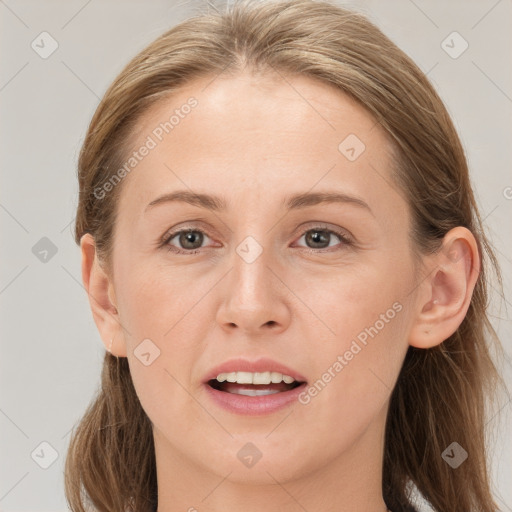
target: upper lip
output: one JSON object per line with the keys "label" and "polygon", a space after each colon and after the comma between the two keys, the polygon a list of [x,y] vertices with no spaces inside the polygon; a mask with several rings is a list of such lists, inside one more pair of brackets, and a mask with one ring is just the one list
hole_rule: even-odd
{"label": "upper lip", "polygon": [[228,373],[241,371],[254,373],[259,372],[264,372],[268,371],[273,372],[277,372],[291,377],[298,382],[306,382],[305,377],[295,370],[290,368],[285,365],[271,359],[263,357],[256,360],[250,360],[242,358],[231,359],[209,370],[204,379],[205,384],[212,379],[216,379],[220,373]]}

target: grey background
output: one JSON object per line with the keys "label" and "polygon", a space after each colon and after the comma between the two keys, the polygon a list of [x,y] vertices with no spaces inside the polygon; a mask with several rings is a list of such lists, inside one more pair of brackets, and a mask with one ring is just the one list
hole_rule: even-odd
{"label": "grey background", "polygon": [[[129,59],[165,30],[197,11],[205,2],[83,0],[45,1],[0,0],[0,33],[1,63],[0,94],[1,122],[0,151],[1,164],[0,223],[2,236],[0,274],[1,355],[0,394],[0,510],[6,512],[50,512],[67,510],[63,489],[63,465],[71,427],[80,418],[97,388],[104,349],[94,323],[81,279],[79,248],[73,243],[72,232],[77,198],[76,159],[90,119],[106,88]],[[467,151],[473,182],[486,226],[498,252],[505,279],[505,297],[494,296],[493,320],[510,358],[512,354],[510,321],[512,256],[510,230],[512,215],[511,136],[512,88],[510,23],[512,11],[511,0],[449,1],[400,0],[338,2],[364,12],[427,72],[451,113]],[[491,458],[496,497],[503,510],[512,511],[512,403],[504,401]],[[467,50],[455,59],[446,53],[441,43],[455,30],[470,44]],[[58,42],[58,49],[44,60],[30,45],[45,30]],[[35,449],[40,463],[50,462],[51,449],[39,444],[45,441],[55,449],[59,457],[45,470],[30,457]],[[37,253],[50,239],[56,253],[48,252],[45,263]],[[500,362],[510,388],[512,377],[510,359]],[[460,41],[453,43],[455,50],[460,49]]]}

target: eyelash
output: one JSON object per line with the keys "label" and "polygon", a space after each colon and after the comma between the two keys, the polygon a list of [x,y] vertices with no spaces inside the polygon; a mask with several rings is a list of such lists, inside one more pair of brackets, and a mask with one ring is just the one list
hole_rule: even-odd
{"label": "eyelash", "polygon": [[[182,228],[169,234],[165,234],[159,246],[162,248],[167,246],[168,251],[178,254],[192,255],[200,252],[200,249],[190,250],[179,249],[169,243],[172,239],[181,233],[186,232],[197,232],[202,234],[208,236],[206,232],[198,228]],[[344,246],[350,247],[354,245],[353,241],[345,233],[338,230],[328,228],[321,226],[314,226],[316,227],[309,228],[301,233],[300,238],[310,231],[314,231],[325,232],[331,234],[335,234],[341,241]],[[301,248],[311,253],[317,253],[332,252],[333,248],[315,249],[304,247]]]}

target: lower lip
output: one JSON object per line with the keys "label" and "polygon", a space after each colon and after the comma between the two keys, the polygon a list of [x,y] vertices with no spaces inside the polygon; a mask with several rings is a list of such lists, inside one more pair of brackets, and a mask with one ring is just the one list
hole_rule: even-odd
{"label": "lower lip", "polygon": [[213,401],[222,408],[230,412],[246,415],[260,415],[271,414],[288,406],[297,401],[300,394],[308,384],[304,383],[291,390],[262,396],[250,396],[235,394],[217,390],[213,388],[208,384],[204,384],[207,392]]}

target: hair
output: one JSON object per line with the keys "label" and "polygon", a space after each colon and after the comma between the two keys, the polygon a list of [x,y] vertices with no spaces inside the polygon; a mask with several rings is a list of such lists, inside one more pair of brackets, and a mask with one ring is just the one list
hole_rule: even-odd
{"label": "hair", "polygon": [[[76,244],[86,232],[94,237],[98,255],[108,271],[113,272],[111,255],[121,183],[100,199],[95,191],[109,181],[126,159],[138,122],[151,105],[167,98],[193,79],[220,75],[235,76],[246,68],[256,72],[306,76],[335,87],[357,101],[371,115],[393,142],[392,176],[411,209],[411,251],[419,256],[439,252],[444,235],[453,227],[464,226],[474,234],[482,263],[467,314],[456,332],[439,345],[425,350],[409,346],[390,401],[385,432],[382,491],[385,502],[391,511],[414,510],[414,487],[436,512],[496,511],[489,477],[486,430],[486,406],[495,401],[498,384],[504,382],[491,356],[491,347],[503,350],[488,314],[490,280],[488,273],[492,269],[502,289],[501,272],[491,244],[486,236],[471,185],[465,153],[448,112],[427,77],[410,58],[361,13],[345,9],[328,0],[244,1],[227,4],[223,12],[200,13],[169,29],[133,58],[110,85],[92,117],[78,160],[79,201],[75,227]],[[72,512],[83,512],[90,503],[99,512],[132,510],[155,512],[158,499],[152,424],[143,409],[134,388],[127,359],[106,353],[103,364],[100,389],[72,433],[65,466],[65,493]],[[455,470],[442,459],[442,452],[455,440],[470,456]]]}

